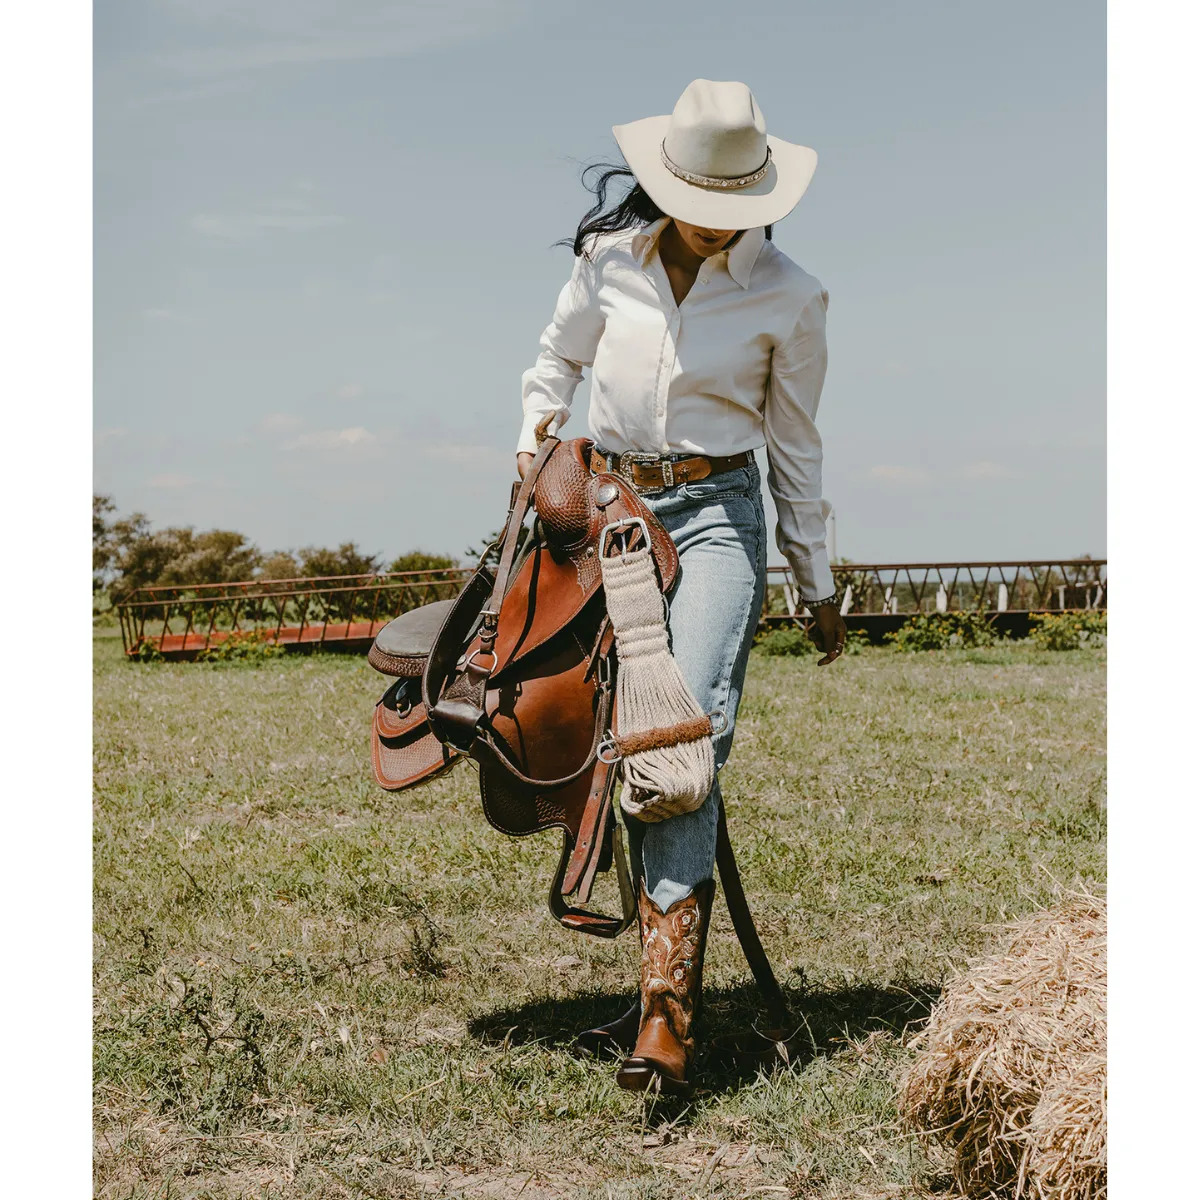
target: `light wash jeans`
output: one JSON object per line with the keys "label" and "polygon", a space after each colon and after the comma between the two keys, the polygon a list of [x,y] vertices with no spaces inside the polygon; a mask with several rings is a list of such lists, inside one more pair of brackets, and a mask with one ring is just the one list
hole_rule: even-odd
{"label": "light wash jeans", "polygon": [[[673,656],[695,697],[706,712],[724,712],[727,725],[713,741],[718,771],[728,758],[752,640],[764,600],[767,550],[766,528],[757,463],[642,497],[671,535],[679,551],[680,572],[670,599],[669,627]],[[719,793],[719,775],[701,808],[651,824],[625,816],[634,871],[642,874],[649,895],[663,911],[713,875]]]}

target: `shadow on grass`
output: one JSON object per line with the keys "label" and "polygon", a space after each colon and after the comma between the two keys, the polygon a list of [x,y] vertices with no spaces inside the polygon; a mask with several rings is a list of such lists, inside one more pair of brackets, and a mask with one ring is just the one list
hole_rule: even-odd
{"label": "shadow on grass", "polygon": [[[903,982],[884,987],[866,984],[823,990],[785,987],[794,1027],[785,1047],[789,1063],[802,1066],[819,1056],[832,1054],[844,1045],[880,1031],[900,1037],[924,1024],[940,989],[935,983]],[[706,988],[697,1030],[698,1054],[696,1072],[706,1091],[719,1094],[734,1091],[756,1078],[760,1070],[779,1060],[772,1049],[764,1056],[730,1051],[730,1043],[741,1040],[763,1021],[759,993],[751,981],[729,986]],[[472,1035],[485,1042],[519,1044],[540,1042],[555,1050],[569,1050],[578,1032],[617,1017],[633,1001],[633,993],[588,992],[563,999],[547,999],[481,1014],[467,1024]]]}

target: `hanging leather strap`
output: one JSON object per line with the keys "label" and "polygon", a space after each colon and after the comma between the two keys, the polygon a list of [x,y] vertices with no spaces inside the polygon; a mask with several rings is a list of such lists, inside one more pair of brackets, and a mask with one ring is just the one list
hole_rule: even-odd
{"label": "hanging leather strap", "polygon": [[500,609],[508,588],[521,530],[532,500],[537,479],[553,451],[560,444],[559,439],[551,435],[543,439],[513,498],[503,537],[501,553],[493,589],[484,617],[481,640],[485,652],[491,653],[494,645]]}
{"label": "hanging leather strap", "polygon": [[786,1031],[790,1021],[789,1007],[764,950],[749,908],[729,836],[723,798],[718,809],[716,859],[726,904],[740,945],[764,1002],[765,1011],[773,1031]]}
{"label": "hanging leather strap", "polygon": [[[564,831],[564,841],[559,863],[550,887],[548,902],[551,913],[566,928],[608,939],[615,938],[633,923],[637,915],[637,900],[628,863],[625,855],[622,832],[618,822],[613,821],[612,829],[613,869],[617,879],[622,905],[622,915],[618,918],[606,916],[567,904],[563,891],[563,881],[572,858],[574,849],[571,836]],[[606,813],[606,821],[611,814],[610,808]]]}

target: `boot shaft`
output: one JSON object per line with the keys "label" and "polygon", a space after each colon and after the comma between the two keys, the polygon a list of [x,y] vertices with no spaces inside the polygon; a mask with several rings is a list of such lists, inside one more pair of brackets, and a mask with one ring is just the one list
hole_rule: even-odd
{"label": "boot shaft", "polygon": [[642,1018],[634,1057],[659,1064],[668,1074],[682,1081],[694,1055],[695,1042],[693,1024],[700,996],[704,956],[715,885],[709,879],[664,911],[648,896],[643,883],[639,898],[639,915],[643,946],[641,986]]}

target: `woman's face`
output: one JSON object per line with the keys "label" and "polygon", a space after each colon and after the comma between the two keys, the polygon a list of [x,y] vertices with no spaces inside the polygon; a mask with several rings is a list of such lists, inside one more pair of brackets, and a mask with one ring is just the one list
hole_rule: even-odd
{"label": "woman's face", "polygon": [[737,235],[738,230],[722,230],[696,226],[673,218],[674,223],[681,239],[688,249],[701,258],[706,258],[716,255],[726,248]]}

